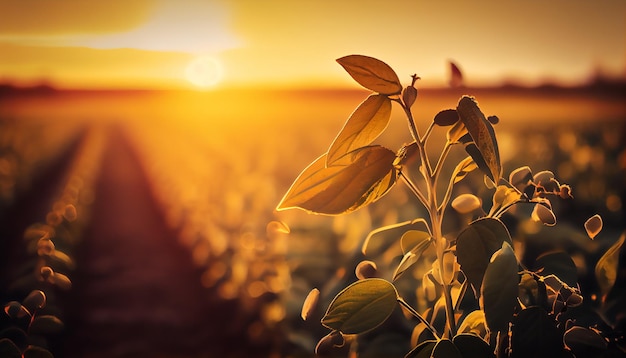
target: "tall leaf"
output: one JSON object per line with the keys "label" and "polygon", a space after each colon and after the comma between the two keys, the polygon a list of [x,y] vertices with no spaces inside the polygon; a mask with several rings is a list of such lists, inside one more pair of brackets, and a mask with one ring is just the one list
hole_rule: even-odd
{"label": "tall leaf", "polygon": [[603,297],[607,295],[615,283],[617,278],[617,274],[620,252],[626,239],[626,234],[622,234],[619,240],[614,243],[597,262],[595,269],[595,275],[598,283],[601,289],[602,295]]}
{"label": "tall leaf", "polygon": [[492,257],[490,262],[485,272],[483,283],[481,289],[481,307],[484,311],[487,325],[491,332],[502,331],[507,331],[509,322],[512,318],[517,301],[518,293],[518,263],[512,248],[508,242],[503,242],[500,250],[496,251]]}
{"label": "tall leaf", "polygon": [[331,215],[335,215],[353,211],[379,199],[395,184],[397,175],[393,163],[396,154],[386,148],[379,146],[369,146],[358,149],[343,157],[332,166],[326,166],[326,155],[321,156],[306,168],[298,177],[278,205],[277,210],[283,210],[293,208],[299,208],[312,213]]}
{"label": "tall leaf", "polygon": [[354,150],[371,144],[385,129],[389,123],[391,112],[391,101],[387,96],[381,95],[370,95],[351,115],[338,135],[331,145],[327,157],[327,166],[331,165],[340,157]]}
{"label": "tall leaf", "polygon": [[399,94],[402,90],[402,86],[397,75],[391,67],[385,63],[377,59],[371,57],[360,55],[349,55],[336,60],[350,75],[354,80],[364,87],[380,94],[390,95]]}
{"label": "tall leaf", "polygon": [[350,285],[343,290],[334,298],[329,307],[321,322],[327,328],[340,331],[345,334],[357,334],[369,331],[377,327],[381,324],[389,317],[396,307],[398,294],[393,284],[385,280],[376,278],[372,278],[358,281]]}
{"label": "tall leaf", "polygon": [[477,297],[479,296],[481,287],[485,273],[493,253],[502,247],[503,242],[511,243],[510,235],[507,229],[501,221],[493,218],[483,218],[473,222],[458,235],[456,248],[457,254],[457,260],[463,272],[472,286]]}
{"label": "tall leaf", "polygon": [[497,185],[502,171],[497,142],[493,127],[483,114],[474,98],[467,96],[463,96],[460,100],[457,106],[457,112],[461,120],[467,129],[475,144],[479,151],[480,155],[486,164],[487,168],[483,168],[473,153],[469,153],[475,160],[488,177]]}

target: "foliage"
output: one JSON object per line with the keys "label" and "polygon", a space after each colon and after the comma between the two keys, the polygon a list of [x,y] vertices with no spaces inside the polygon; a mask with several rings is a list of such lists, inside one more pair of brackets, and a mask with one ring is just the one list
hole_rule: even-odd
{"label": "foliage", "polygon": [[[298,208],[314,214],[331,215],[345,214],[364,207],[384,197],[393,187],[402,181],[427,212],[429,216],[376,229],[365,239],[363,254],[377,255],[376,236],[384,231],[393,232],[402,248],[402,256],[391,276],[376,278],[376,264],[366,259],[355,267],[358,280],[337,294],[321,321],[332,332],[320,341],[316,349],[318,354],[329,354],[345,345],[354,345],[349,351],[361,353],[354,337],[379,328],[399,306],[414,325],[411,351],[406,352],[406,357],[581,356],[589,352],[624,351],[624,338],[603,322],[590,323],[566,318],[566,310],[582,305],[583,297],[578,286],[576,266],[569,255],[563,252],[548,252],[538,258],[532,268],[525,267],[516,256],[514,240],[502,217],[518,215],[526,208],[532,219],[548,226],[556,225],[556,216],[552,208],[552,200],[573,198],[571,188],[557,180],[552,172],[545,170],[534,174],[527,165],[513,170],[508,177],[504,177],[494,124],[500,122],[497,117],[484,115],[474,97],[462,96],[454,109],[445,109],[436,114],[423,134],[414,119],[411,108],[419,95],[415,83],[420,78],[413,74],[410,86],[403,87],[393,69],[377,58],[351,54],[336,61],[362,86],[374,92],[352,113],[326,153],[318,158],[299,175],[278,205],[277,210]],[[373,143],[389,125],[393,102],[404,111],[413,141],[394,151]],[[616,281],[619,256],[624,240],[623,236],[598,262],[596,273],[604,299]],[[429,307],[421,313],[403,298],[402,289],[410,278],[402,279],[407,271],[417,272],[417,263],[433,263],[421,280],[409,281],[414,290],[423,289]],[[492,191],[492,206],[484,211],[481,200],[472,193],[462,193],[454,198],[458,184],[477,169],[483,174],[486,187]],[[427,142],[436,127],[447,131],[444,145],[436,162],[430,162]],[[444,218],[450,207],[468,220],[450,232],[444,232]],[[452,147],[462,147],[468,156],[454,164],[451,176],[446,179],[443,175]],[[592,240],[602,229],[602,219],[596,215],[584,223],[587,233]],[[321,293],[314,289],[307,299],[302,316],[305,320]]]}

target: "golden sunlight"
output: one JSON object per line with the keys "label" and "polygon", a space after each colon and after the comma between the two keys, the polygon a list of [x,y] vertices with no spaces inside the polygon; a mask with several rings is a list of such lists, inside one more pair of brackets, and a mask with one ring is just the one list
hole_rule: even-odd
{"label": "golden sunlight", "polygon": [[188,65],[185,70],[185,76],[188,81],[195,86],[201,88],[211,88],[216,86],[221,80],[223,76],[223,69],[220,62],[213,56],[204,55],[194,58]]}

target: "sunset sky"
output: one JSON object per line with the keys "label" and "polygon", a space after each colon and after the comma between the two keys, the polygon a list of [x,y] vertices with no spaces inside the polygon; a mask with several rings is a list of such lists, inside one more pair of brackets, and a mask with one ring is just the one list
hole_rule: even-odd
{"label": "sunset sky", "polygon": [[569,84],[583,83],[598,69],[607,75],[623,78],[626,74],[626,1],[621,0],[427,1],[420,0],[388,1],[275,0],[197,1],[140,0],[128,1],[42,0],[0,0],[0,82],[35,84],[43,81],[63,88],[190,88],[251,85],[280,86],[351,86],[351,80],[334,60],[348,54],[358,53],[376,57],[390,64],[406,83],[413,72],[422,77],[422,85],[446,85],[448,59],[457,62],[464,72],[469,85],[496,84],[504,80],[513,80],[534,85],[546,80]]}

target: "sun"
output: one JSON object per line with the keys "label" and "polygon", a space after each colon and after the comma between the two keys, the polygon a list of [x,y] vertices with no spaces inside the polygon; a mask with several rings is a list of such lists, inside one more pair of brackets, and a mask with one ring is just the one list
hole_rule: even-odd
{"label": "sun", "polygon": [[185,70],[185,77],[190,83],[200,88],[206,89],[215,87],[222,80],[223,74],[223,70],[220,62],[213,56],[204,55],[194,58],[187,66]]}

